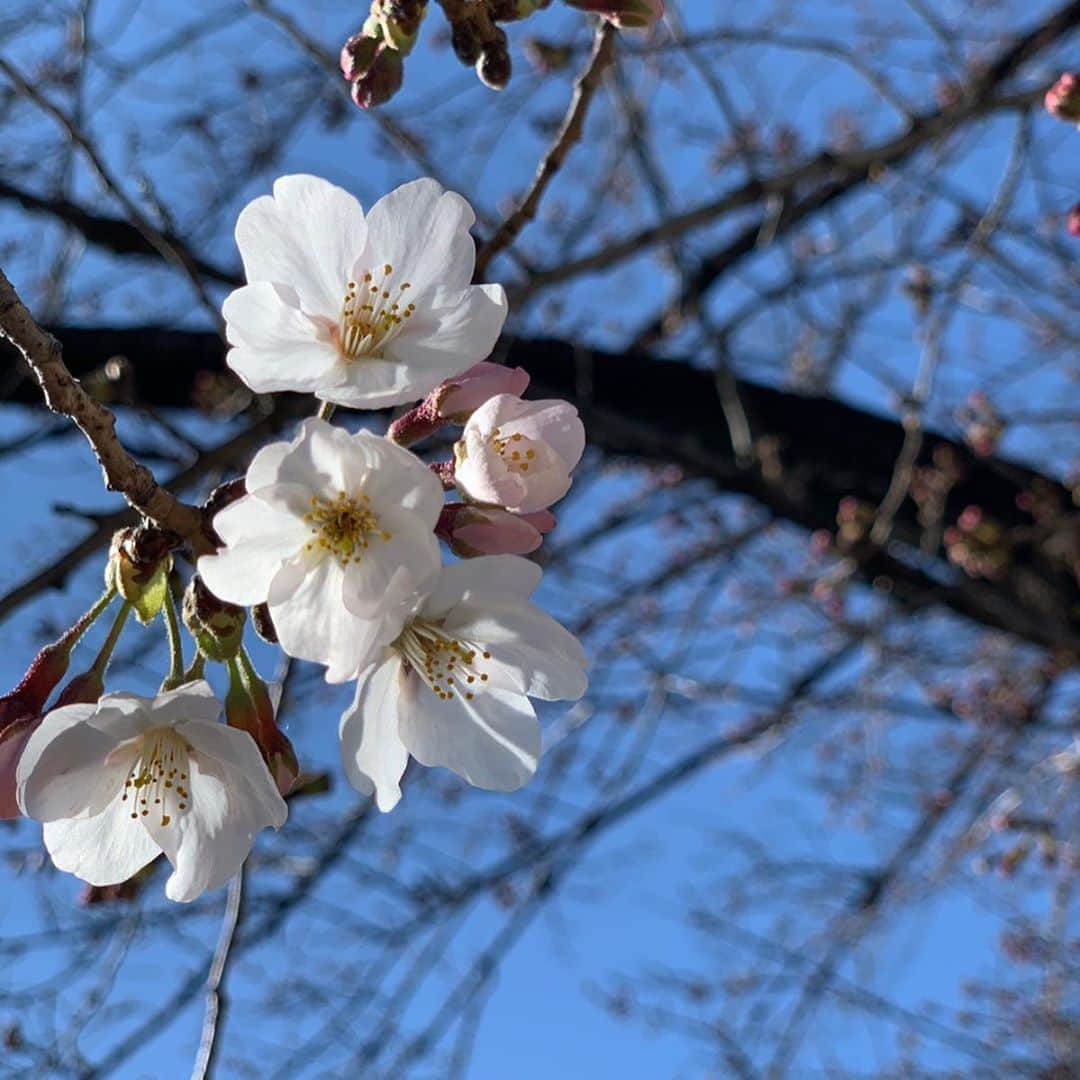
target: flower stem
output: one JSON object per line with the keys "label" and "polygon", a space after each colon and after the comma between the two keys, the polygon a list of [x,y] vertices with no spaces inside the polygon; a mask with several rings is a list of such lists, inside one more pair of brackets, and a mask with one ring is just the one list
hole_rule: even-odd
{"label": "flower stem", "polygon": [[324,401],[320,406],[317,415],[318,418],[328,422],[331,421],[336,409],[335,403]]}
{"label": "flower stem", "polygon": [[197,651],[192,661],[184,673],[182,679],[183,683],[186,683],[202,679],[205,671],[205,657]]}
{"label": "flower stem", "polygon": [[183,649],[178,620],[172,590],[167,585],[163,609],[169,643],[170,659],[169,672],[161,687],[162,692],[176,688],[184,682],[184,670]]}
{"label": "flower stem", "polygon": [[106,639],[91,666],[90,670],[103,679],[108,665],[132,607],[131,601],[125,601],[115,617]]}

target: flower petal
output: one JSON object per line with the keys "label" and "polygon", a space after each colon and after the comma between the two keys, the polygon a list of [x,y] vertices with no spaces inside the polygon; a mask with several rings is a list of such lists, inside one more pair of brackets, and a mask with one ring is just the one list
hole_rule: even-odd
{"label": "flower petal", "polygon": [[279,282],[295,289],[306,311],[338,320],[353,263],[365,247],[367,230],[361,205],[350,193],[323,179],[305,174],[280,177],[274,184],[273,195],[254,199],[240,213],[236,228],[236,238],[248,282]]}
{"label": "flower petal", "polygon": [[508,792],[520,788],[536,773],[540,753],[540,726],[526,696],[497,688],[487,689],[469,703],[456,695],[446,700],[437,699],[414,673],[410,673],[401,686],[399,731],[402,741],[417,760],[426,766],[446,766],[475,786]]}
{"label": "flower petal", "polygon": [[371,269],[389,263],[394,267],[395,276],[409,280],[415,297],[434,285],[459,290],[470,284],[475,261],[475,244],[468,232],[476,218],[467,201],[458,194],[445,191],[435,180],[424,178],[403,185],[378,200],[370,209],[367,216],[368,240],[360,269]]}
{"label": "flower petal", "polygon": [[227,363],[246,384],[257,393],[281,391],[312,392],[324,386],[343,363],[329,333],[329,325],[315,322],[297,306],[297,296],[284,287],[268,282],[258,282],[243,287],[230,294],[223,306],[231,348],[227,356]]}
{"label": "flower petal", "polygon": [[242,605],[259,604],[267,599],[273,578],[285,561],[295,556],[308,539],[308,532],[302,521],[256,497],[248,495],[227,507],[214,517],[214,527],[227,545],[215,554],[201,557],[197,565],[204,582],[215,596]]}
{"label": "flower petal", "polygon": [[102,886],[118,884],[128,880],[157,856],[161,850],[140,820],[131,820],[128,804],[115,797],[93,817],[47,821],[43,829],[44,844],[58,869],[71,873],[92,885]]}
{"label": "flower petal", "polygon": [[408,752],[398,733],[398,714],[397,703],[403,662],[391,652],[380,662],[365,669],[359,674],[353,703],[342,715],[339,727],[341,761],[346,777],[354,788],[364,794],[374,794],[377,807],[385,813],[392,809],[401,798],[400,781],[408,761]]}
{"label": "flower petal", "polygon": [[18,801],[26,815],[43,821],[96,815],[113,798],[118,796],[130,765],[118,761],[109,766],[106,761],[118,744],[115,738],[86,722],[96,710],[96,706],[80,704],[63,707],[49,713],[28,740],[17,769]]}

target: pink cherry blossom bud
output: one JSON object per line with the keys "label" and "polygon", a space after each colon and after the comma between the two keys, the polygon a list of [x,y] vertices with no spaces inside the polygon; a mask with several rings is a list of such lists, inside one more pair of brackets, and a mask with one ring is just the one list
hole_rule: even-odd
{"label": "pink cherry blossom bud", "polygon": [[496,395],[507,394],[520,397],[529,385],[530,375],[520,367],[510,368],[483,360],[461,374],[445,381],[429,395],[433,403],[438,416],[446,420],[463,423],[480,407]]}
{"label": "pink cherry blossom bud", "polygon": [[542,534],[550,532],[555,528],[557,521],[554,515],[549,510],[541,510],[535,512],[518,515],[522,520],[527,522],[535,528]]}
{"label": "pink cherry blossom bud", "polygon": [[365,75],[371,67],[376,57],[380,43],[378,39],[361,32],[350,37],[342,48],[340,58],[341,71],[346,80],[353,82]]}
{"label": "pink cherry blossom bud", "polygon": [[[523,555],[537,549],[542,543],[541,529],[525,518],[494,507],[473,506],[461,503],[452,503],[445,506],[436,525],[436,534],[446,541],[454,553],[464,558],[486,555],[511,554]],[[547,514],[553,526],[555,519]]]}
{"label": "pink cherry blossom bud", "polygon": [[1076,203],[1069,211],[1066,217],[1066,230],[1071,237],[1080,237],[1080,203]]}
{"label": "pink cherry blossom bud", "polygon": [[529,513],[547,508],[563,497],[571,486],[571,473],[583,454],[585,439],[584,428],[573,406],[561,400],[526,401],[509,394],[499,394],[489,400],[472,414],[455,449],[455,479],[458,489],[467,501],[502,507],[515,513]]}
{"label": "pink cherry blossom bud", "polygon": [[230,726],[247,732],[256,743],[282,797],[288,794],[300,773],[299,765],[291,742],[278,725],[275,713],[275,702],[268,687],[258,675],[244,651],[240,651],[226,663],[230,678],[229,688],[225,698],[226,721]]}
{"label": "pink cherry blossom bud", "polygon": [[353,100],[360,108],[367,109],[383,104],[391,99],[401,87],[403,80],[403,63],[401,53],[386,45],[380,44],[373,62],[366,72],[352,83],[351,95]]}
{"label": "pink cherry blossom bud", "polygon": [[71,651],[84,632],[107,607],[112,594],[108,593],[55,642],[45,646],[40,650],[15,688],[0,697],[0,818],[19,817],[21,812],[16,801],[16,769],[27,740],[40,723],[46,702],[68,670]]}
{"label": "pink cherry blossom bud", "polygon": [[569,5],[578,9],[596,14],[610,22],[619,29],[640,28],[646,27],[662,17],[665,9],[663,0],[566,0]]}
{"label": "pink cherry blossom bud", "polygon": [[1046,110],[1056,118],[1080,124],[1080,75],[1070,72],[1062,74],[1045,95],[1044,102]]}

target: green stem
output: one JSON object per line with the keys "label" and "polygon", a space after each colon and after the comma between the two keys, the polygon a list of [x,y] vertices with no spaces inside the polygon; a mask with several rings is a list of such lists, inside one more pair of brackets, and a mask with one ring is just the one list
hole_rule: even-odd
{"label": "green stem", "polygon": [[131,601],[125,601],[115,617],[111,628],[101,648],[90,669],[103,679],[108,665],[132,607]]}
{"label": "green stem", "polygon": [[185,671],[183,675],[183,682],[186,683],[202,679],[205,672],[205,657],[197,651],[191,663]]}
{"label": "green stem", "polygon": [[182,641],[172,591],[167,584],[163,610],[169,643],[170,661],[169,672],[161,687],[162,691],[172,690],[184,682],[184,666]]}

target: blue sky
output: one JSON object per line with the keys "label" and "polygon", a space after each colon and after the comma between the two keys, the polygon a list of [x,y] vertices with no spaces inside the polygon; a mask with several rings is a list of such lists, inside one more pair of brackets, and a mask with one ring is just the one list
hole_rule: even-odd
{"label": "blue sky", "polygon": [[[682,919],[686,903],[744,865],[746,854],[731,837],[746,832],[772,859],[832,860],[856,868],[872,865],[909,821],[910,810],[884,801],[885,822],[866,828],[857,813],[836,811],[819,783],[814,755],[819,737],[852,716],[816,715],[785,749],[726,760],[602,835],[503,960],[478,1028],[470,1075],[478,1080],[713,1076],[711,1058],[680,1037],[609,1017],[596,1003],[615,975],[701,970],[727,979],[754,969],[753,955],[731,943],[704,944]],[[956,974],[996,977],[1002,964],[995,942],[999,884],[971,889],[946,886],[911,896],[842,970],[845,977],[913,1010],[927,1000],[960,1005]],[[0,589],[10,588],[67,545],[80,523],[52,509],[63,502],[91,510],[111,507],[85,446],[75,435],[0,460],[0,499],[19,510],[0,521]],[[766,87],[792,103],[784,118],[812,146],[839,105],[865,120],[868,135],[890,130],[896,116],[867,111],[870,93],[850,72],[767,50],[732,58],[730,73],[737,102],[748,109]],[[327,966],[326,992],[332,1008],[369,976],[363,950],[337,970],[330,915],[290,925],[285,956],[271,943],[240,956],[232,978],[237,1042],[266,1047],[267,1061],[280,1062],[279,1019],[259,1002],[266,977],[298,963]],[[155,270],[132,275],[129,264],[89,252],[81,256],[65,317],[74,322],[162,320],[179,325],[204,325],[188,294]],[[637,297],[670,289],[671,275],[645,255],[610,276],[586,278],[559,296],[554,316],[541,302],[518,327],[614,344],[638,318]],[[298,117],[279,170],[317,172],[355,190],[366,203],[416,171],[413,165],[375,151],[371,120],[349,112],[342,127],[327,132],[311,115]],[[882,411],[894,405],[888,385],[910,382],[916,356],[909,308],[898,294],[878,307],[859,338],[876,365],[846,367],[837,384],[844,397]],[[522,122],[494,128],[488,152],[444,157],[446,178],[492,213],[527,181],[545,137],[539,127]],[[398,115],[429,109],[442,120],[435,147],[444,151],[459,124],[492,103],[425,41],[411,59]],[[94,596],[100,568],[92,559],[59,593],[47,593],[0,626],[0,684],[13,684],[25,668],[31,643],[67,624]],[[147,71],[130,86],[112,86],[103,74],[90,82],[91,122],[117,168],[126,166],[125,130],[111,119],[110,102],[119,94],[134,126],[165,129],[177,106],[165,80]],[[896,1059],[890,1028],[829,1011],[808,1041],[793,1074],[816,1076],[834,1060],[872,1071]],[[197,971],[217,932],[220,895],[191,913],[186,934],[148,933],[144,952],[126,962],[125,979],[151,998],[164,991],[157,971]],[[180,221],[194,225],[218,163],[195,138],[165,135],[143,163]],[[76,882],[44,883],[26,867],[0,899],[0,937],[10,939],[32,927],[86,927],[99,915],[75,908]],[[603,596],[606,571],[621,558],[643,575],[659,563],[654,528],[648,523],[611,539],[573,562],[579,578],[550,580],[546,600],[572,621],[580,588]],[[483,866],[498,847],[496,836],[463,844],[466,824],[515,803],[479,794],[426,832],[424,809],[408,810],[420,833],[416,865]],[[789,674],[792,656],[777,649],[766,627],[754,627],[749,661],[734,634],[727,654],[691,654],[680,673],[704,679],[740,662],[740,684],[768,691]],[[259,40],[228,30],[193,51],[189,75],[213,81],[235,58],[272,77],[281,64],[280,39],[269,29]],[[100,5],[96,26],[116,56],[140,55],[156,41],[173,4],[152,0],[141,5]],[[183,1077],[192,1058],[203,1011],[199,999],[139,1052],[126,1076]],[[987,126],[950,171],[949,182],[984,202],[1000,179],[1016,124],[1006,121]],[[707,170],[714,144],[684,137],[662,153],[674,205],[691,205],[728,184]],[[775,359],[806,327],[767,308],[749,320],[739,340],[750,376],[779,379]],[[309,763],[334,767],[334,730],[345,693],[314,686],[292,730]],[[659,763],[739,717],[672,695],[655,743]],[[473,908],[449,962],[403,1017],[418,1024],[463,962],[490,941],[506,915],[486,900]],[[985,363],[996,372],[1029,345],[1013,322],[985,318],[973,307],[951,325],[950,345],[979,341]],[[569,538],[617,501],[645,488],[645,479],[632,471],[610,474],[565,509],[560,534]],[[782,260],[764,258],[736,274],[711,300],[713,316],[721,319],[786,270]],[[521,63],[508,95],[529,117],[560,114],[566,100],[566,82],[544,85]],[[686,136],[699,118],[686,112],[686,97],[636,71],[657,122]],[[309,34],[332,48],[351,27],[336,3],[291,4]],[[575,158],[551,200],[571,215],[596,198],[597,168]],[[1007,450],[1059,469],[1069,453],[1042,428],[1010,432]],[[970,365],[947,367],[929,411],[943,424],[974,383]],[[116,673],[126,688],[150,693],[160,677],[160,650],[126,654]],[[59,237],[50,226],[39,249],[20,248],[9,272],[27,294]],[[924,86],[926,49],[914,49],[899,29],[891,45],[900,85]],[[1006,401],[1053,401],[1060,392],[1058,373],[1043,367],[1038,382],[1005,379]],[[716,590],[708,614],[720,618],[732,598],[705,575],[665,594],[664,603],[687,610],[701,589]],[[942,751],[934,733],[881,734],[896,758]],[[319,828],[352,798],[340,785],[323,805],[296,807],[297,827]],[[540,223],[524,237],[541,262],[591,249],[595,238],[588,232],[560,256]],[[0,410],[0,442],[19,437],[41,422],[39,414],[5,407]],[[802,17],[824,34],[848,24],[848,9],[822,2]],[[860,238],[863,251],[890,250],[896,222],[879,214]],[[11,985],[40,978],[48,961],[36,950],[6,969]],[[330,877],[320,895],[327,903],[364,905],[345,877]],[[84,1049],[108,1045],[129,1018],[103,1014]],[[602,763],[605,737],[624,752],[608,716],[581,752]],[[231,237],[221,230],[197,236],[205,253],[232,262]],[[37,827],[25,822],[4,836],[5,846],[22,852],[36,843]],[[565,808],[521,801],[545,828],[566,820]],[[0,209],[0,239],[24,237],[25,222],[9,209]],[[331,1044],[306,1075],[338,1075],[344,1069]],[[200,439],[217,440],[224,431],[204,420],[174,417]],[[613,659],[598,675],[600,689],[636,676]],[[137,443],[156,436],[147,421],[128,416],[121,430]],[[742,928],[769,934],[769,910],[741,911]],[[713,511],[734,521],[747,512],[740,502],[708,496]],[[398,822],[380,819],[370,825],[373,849],[393,834]],[[586,789],[585,763],[564,784],[567,801]],[[708,5],[682,5],[689,26],[709,21]],[[940,1066],[963,1064],[967,1059],[938,1047],[927,1059]],[[433,814],[445,812],[424,788],[413,802]],[[266,191],[269,176],[253,177],[243,198]],[[309,1027],[302,1001],[289,1014],[298,1029]],[[271,867],[264,872],[268,891],[288,880]],[[687,246],[692,253],[717,238],[714,229]],[[93,182],[80,170],[74,190],[86,196]],[[552,29],[571,17],[554,10],[543,16]],[[817,299],[824,310],[838,301],[833,286]],[[548,731],[561,731],[562,712],[551,711]],[[192,18],[215,6],[204,0],[189,6]],[[753,11],[735,11],[730,20],[753,24]],[[813,620],[806,624],[808,655],[816,645]],[[1039,128],[1034,138],[1059,139],[1061,131]],[[30,37],[19,56],[28,64],[36,42]],[[269,673],[275,659],[263,649],[258,662]],[[987,49],[994,43],[992,12],[985,33]],[[439,1076],[438,1060],[416,1075]]]}

